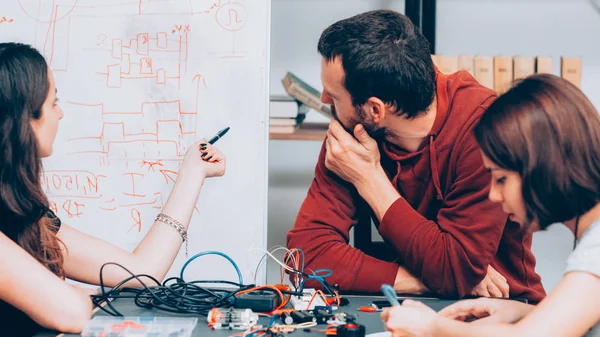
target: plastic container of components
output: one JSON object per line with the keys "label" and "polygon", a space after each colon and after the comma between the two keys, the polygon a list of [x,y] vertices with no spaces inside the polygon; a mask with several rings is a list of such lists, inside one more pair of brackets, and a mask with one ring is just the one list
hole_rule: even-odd
{"label": "plastic container of components", "polygon": [[230,308],[228,309],[214,308],[208,313],[207,319],[208,325],[213,329],[226,329],[245,330],[250,328],[257,324],[258,320],[258,315],[249,309],[236,309]]}
{"label": "plastic container of components", "polygon": [[98,316],[90,320],[83,330],[80,336],[87,337],[190,337],[197,323],[197,318],[191,317],[122,317]]}

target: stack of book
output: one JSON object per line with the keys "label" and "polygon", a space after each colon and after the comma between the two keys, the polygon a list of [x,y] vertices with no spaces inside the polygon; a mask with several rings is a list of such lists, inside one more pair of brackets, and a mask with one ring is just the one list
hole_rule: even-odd
{"label": "stack of book", "polygon": [[309,110],[308,106],[290,96],[284,95],[271,95],[270,100],[270,132],[275,133],[293,133],[300,125],[305,118],[306,114]]}
{"label": "stack of book", "polygon": [[282,83],[287,95],[271,95],[270,100],[270,133],[294,133],[301,125],[305,118],[307,113],[312,109],[331,119],[332,117],[330,106],[321,102],[321,92],[308,84],[299,78],[291,72],[287,72],[282,81]]}

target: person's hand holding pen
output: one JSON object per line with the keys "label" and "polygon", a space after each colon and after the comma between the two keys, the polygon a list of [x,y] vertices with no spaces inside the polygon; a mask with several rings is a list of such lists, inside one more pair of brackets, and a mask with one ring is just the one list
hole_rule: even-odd
{"label": "person's hand holding pen", "polygon": [[420,302],[411,300],[403,300],[401,304],[398,300],[396,293],[391,286],[383,284],[382,291],[392,306],[384,310],[381,315],[383,321],[386,329],[392,332],[392,337],[422,336],[423,337],[433,336],[437,314],[433,309]]}
{"label": "person's hand holding pen", "polygon": [[184,179],[191,184],[195,181],[200,182],[200,186],[206,177],[224,176],[226,169],[226,159],[224,155],[218,148],[213,145],[216,141],[225,135],[230,128],[227,128],[220,131],[213,137],[209,140],[203,139],[193,145],[187,150],[179,171],[177,180]]}

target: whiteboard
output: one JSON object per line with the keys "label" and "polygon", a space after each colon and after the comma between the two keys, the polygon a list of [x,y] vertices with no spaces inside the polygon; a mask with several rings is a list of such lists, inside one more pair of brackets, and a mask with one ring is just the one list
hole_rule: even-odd
{"label": "whiteboard", "polygon": [[[168,196],[187,147],[202,138],[209,138],[225,127],[231,127],[229,133],[216,144],[227,156],[227,171],[224,177],[206,179],[189,228],[189,257],[201,251],[216,250],[230,255],[241,267],[246,283],[250,283],[259,255],[250,252],[251,246],[266,248],[268,112],[270,0],[5,0],[0,7],[0,37],[2,41],[16,41],[31,44],[43,53],[53,72],[64,117],[60,124],[53,155],[44,161],[43,186],[51,201],[51,207],[65,223],[131,251],[145,235]],[[237,279],[235,272],[224,258],[208,257],[195,260],[186,270],[186,279]],[[186,260],[183,247],[168,275],[177,275]],[[264,281],[264,270],[257,279]]]}

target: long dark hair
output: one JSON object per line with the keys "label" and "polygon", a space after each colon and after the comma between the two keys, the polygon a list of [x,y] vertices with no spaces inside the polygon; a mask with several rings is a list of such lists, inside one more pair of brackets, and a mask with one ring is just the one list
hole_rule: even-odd
{"label": "long dark hair", "polygon": [[507,92],[496,100],[483,115],[474,131],[476,139],[484,154],[499,167],[519,173],[522,179],[522,193],[529,223],[537,219],[542,230],[553,223],[566,221],[587,212],[600,201],[600,116],[589,100],[577,87],[565,80],[553,75],[545,74],[536,74],[519,81]]}
{"label": "long dark hair", "polygon": [[41,185],[42,163],[37,140],[31,125],[32,120],[41,118],[43,104],[47,97],[49,89],[48,67],[44,58],[38,51],[28,45],[16,43],[0,43],[0,216],[0,231],[6,235],[54,273],[64,278],[63,259],[59,241],[55,234],[54,223],[49,217],[49,203]]}

